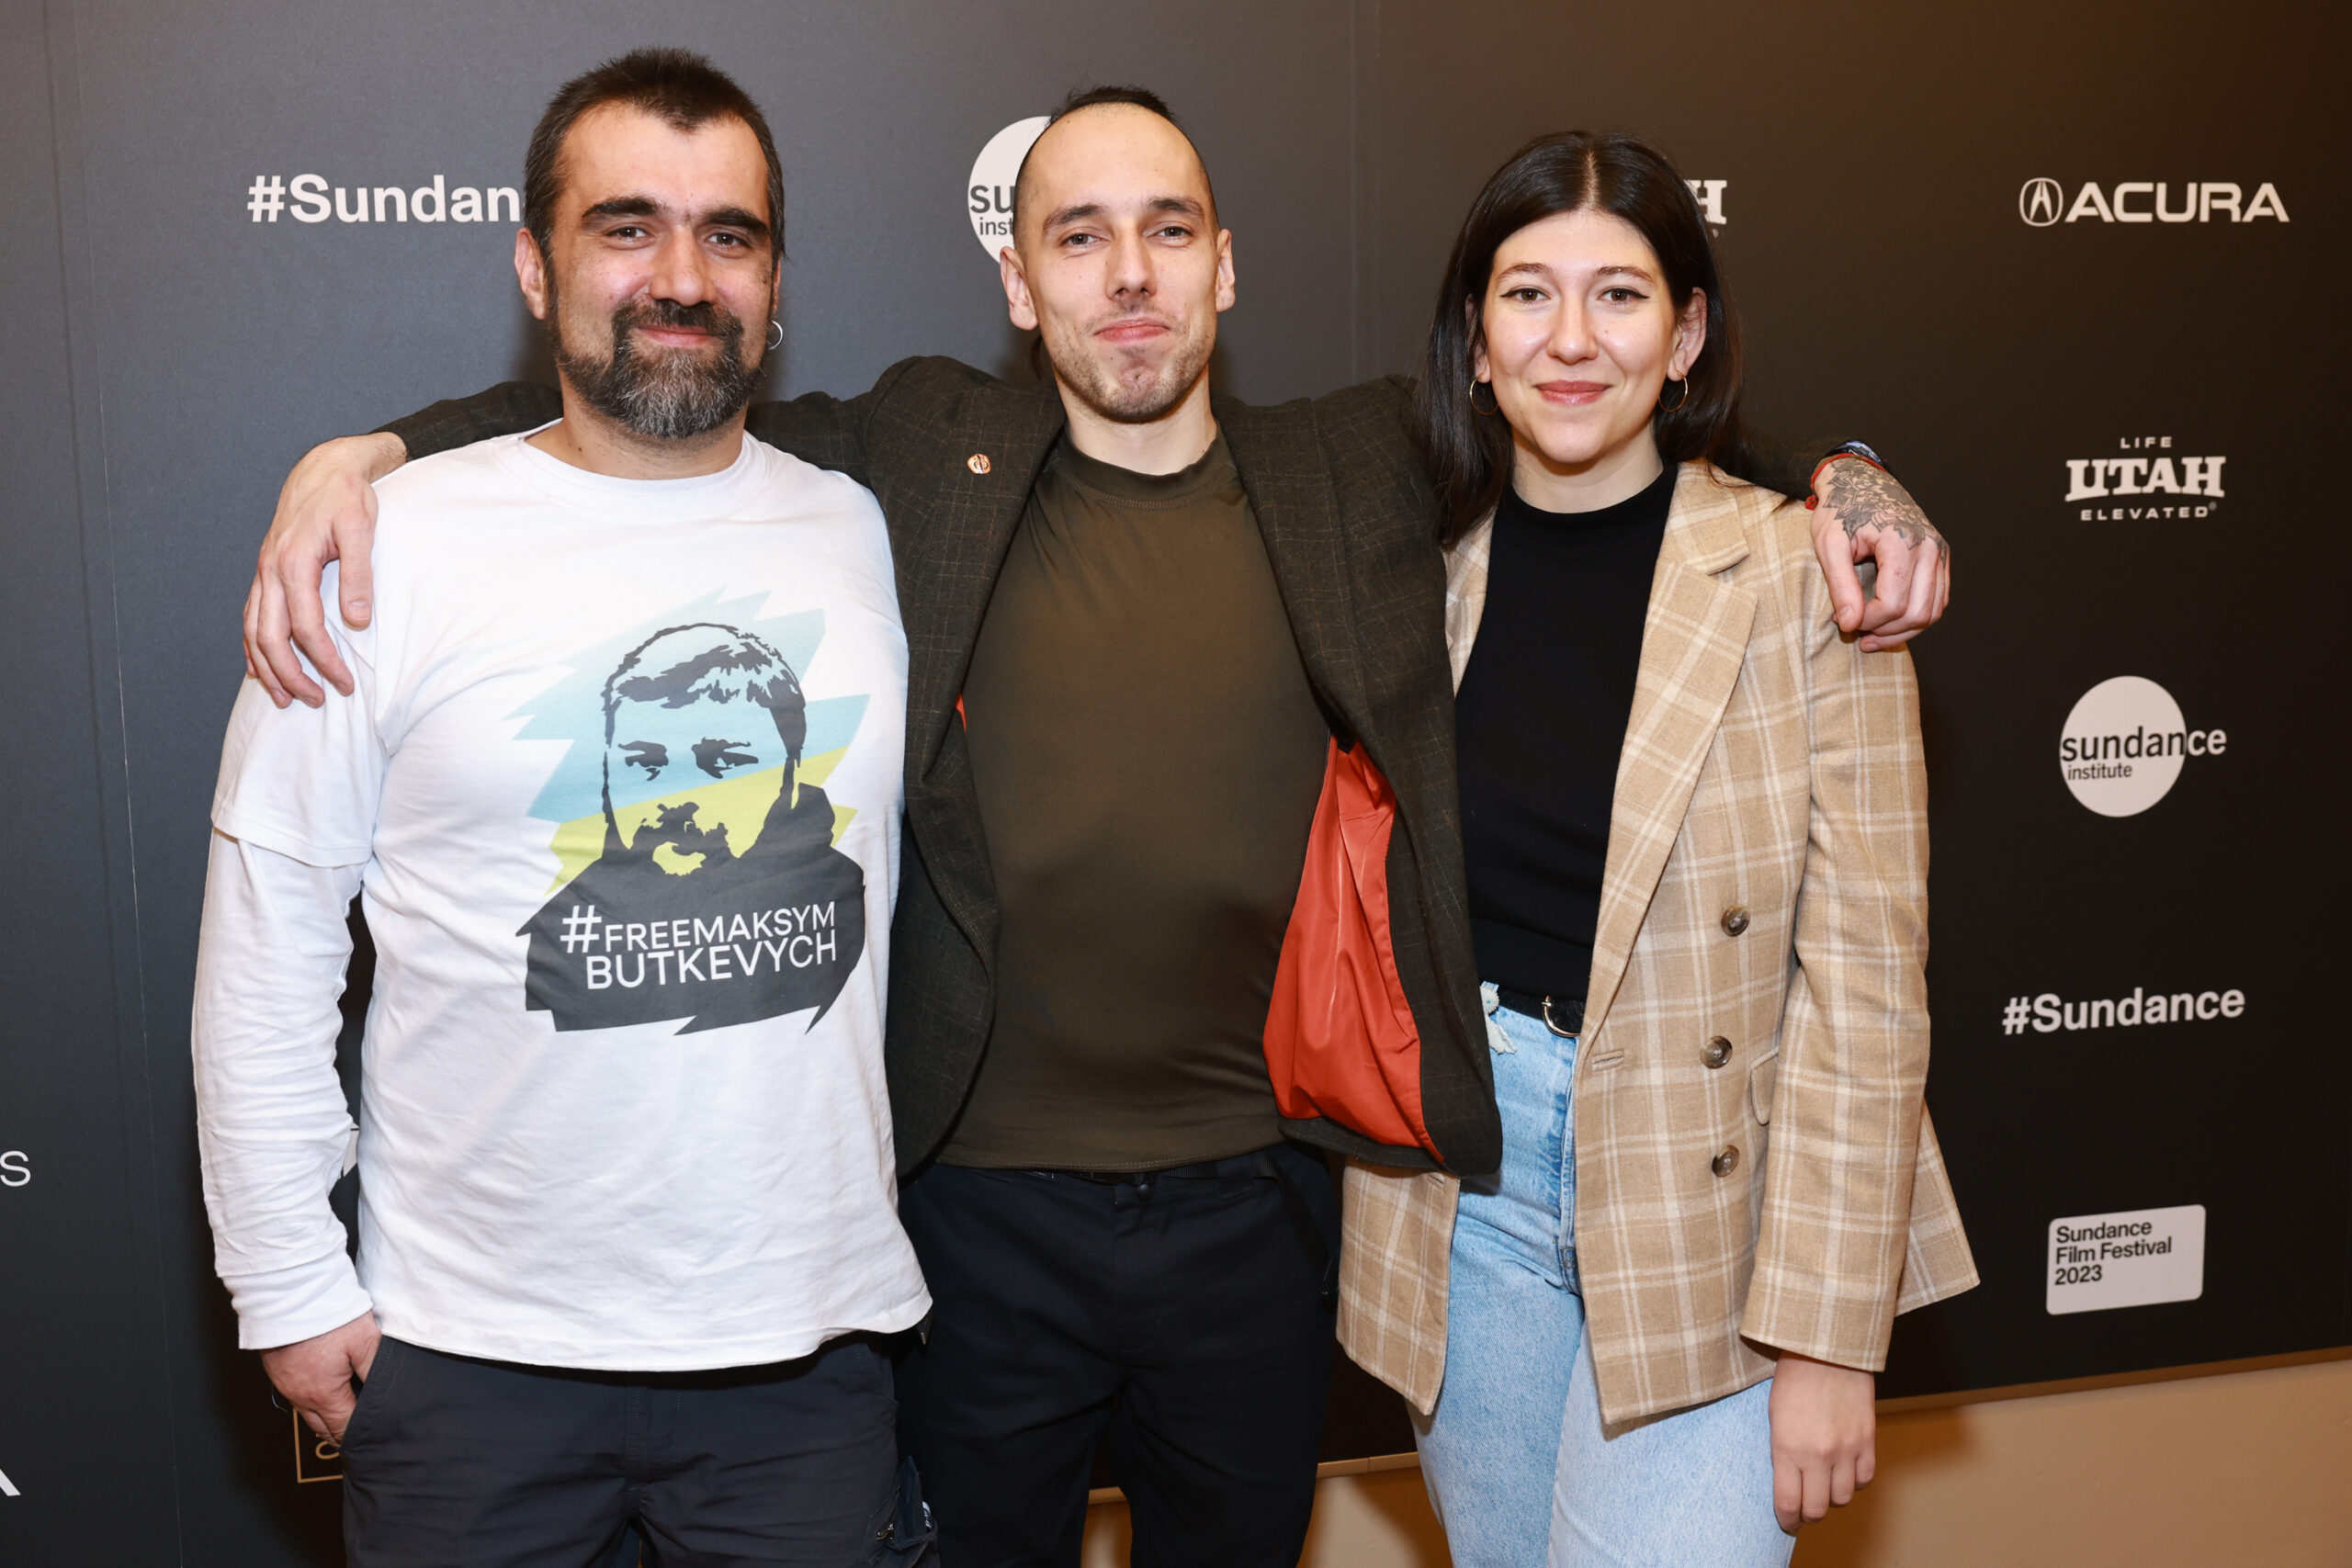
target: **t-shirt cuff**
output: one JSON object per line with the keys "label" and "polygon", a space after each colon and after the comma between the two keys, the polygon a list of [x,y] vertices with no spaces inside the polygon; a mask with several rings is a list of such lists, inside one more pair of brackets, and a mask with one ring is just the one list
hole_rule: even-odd
{"label": "t-shirt cuff", "polygon": [[332,1330],[372,1311],[372,1300],[360,1284],[349,1256],[339,1251],[314,1263],[268,1272],[223,1277],[239,1317],[239,1348],[258,1350],[292,1344]]}
{"label": "t-shirt cuff", "polygon": [[334,869],[368,863],[373,856],[372,845],[367,841],[338,842],[301,829],[265,814],[249,811],[216,799],[211,824],[222,835],[316,869]]}

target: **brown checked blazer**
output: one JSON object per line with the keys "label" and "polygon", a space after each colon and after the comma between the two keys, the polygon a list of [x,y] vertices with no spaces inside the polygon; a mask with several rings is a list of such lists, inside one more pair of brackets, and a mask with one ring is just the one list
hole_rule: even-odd
{"label": "brown checked blazer", "polygon": [[[1604,1420],[1616,1423],[1723,1397],[1770,1374],[1770,1346],[1853,1367],[1881,1370],[1894,1315],[1973,1287],[1976,1272],[1922,1097],[1928,1066],[1926,785],[1913,671],[1907,653],[1864,654],[1838,635],[1804,508],[1696,463],[1679,480],[1651,592],[1633,707],[1617,777],[1584,1033],[1576,1066],[1576,1245]],[[1443,1382],[1449,1252],[1459,1182],[1453,1175],[1349,1163],[1340,1333],[1351,1355],[1427,1412]],[[1465,668],[1485,602],[1490,517],[1450,553],[1446,626],[1454,682]],[[1729,1063],[1711,1069],[1702,1052],[1716,1037],[1732,1043]]]}

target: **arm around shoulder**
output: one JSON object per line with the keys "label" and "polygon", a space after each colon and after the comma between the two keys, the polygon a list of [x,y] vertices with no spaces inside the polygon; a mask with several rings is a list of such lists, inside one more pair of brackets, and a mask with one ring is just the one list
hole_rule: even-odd
{"label": "arm around shoulder", "polygon": [[462,400],[441,401],[366,435],[337,438],[316,446],[299,461],[283,484],[243,610],[243,639],[247,671],[280,708],[296,700],[314,706],[324,700],[323,690],[299,656],[306,654],[319,675],[346,696],[352,689],[349,672],[327,632],[319,575],[331,561],[345,562],[337,605],[347,626],[364,628],[372,617],[372,549],[377,514],[374,483],[410,460],[492,437],[534,429],[560,416],[560,398],[551,388],[514,381]]}
{"label": "arm around shoulder", "polygon": [[752,436],[817,467],[837,470],[871,490],[870,448],[876,423],[910,376],[944,370],[954,379],[978,382],[994,379],[959,362],[933,356],[904,358],[886,368],[870,389],[847,400],[819,391],[793,399],[755,404],[748,412],[746,428]]}
{"label": "arm around shoulder", "polygon": [[1813,477],[1819,465],[1838,453],[1839,444],[1822,438],[1783,438],[1759,432],[1747,432],[1746,453],[1734,455],[1724,466],[1725,471],[1792,500],[1804,501],[1812,493]]}

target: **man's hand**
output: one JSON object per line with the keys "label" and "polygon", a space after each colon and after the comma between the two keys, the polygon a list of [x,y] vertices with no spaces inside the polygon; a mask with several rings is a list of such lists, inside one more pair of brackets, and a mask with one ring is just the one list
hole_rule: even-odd
{"label": "man's hand", "polygon": [[380,433],[330,440],[306,453],[284,483],[244,609],[243,637],[248,675],[257,678],[280,709],[295,699],[318,707],[324,694],[302,669],[296,649],[345,696],[353,691],[352,678],[327,634],[319,588],[326,562],[341,559],[340,608],[347,626],[363,628],[371,617],[371,548],[378,507],[371,483],[406,462],[406,449],[397,436]]}
{"label": "man's hand", "polygon": [[1780,1357],[1769,1399],[1775,1514],[1783,1531],[1794,1536],[1803,1523],[1821,1520],[1831,1507],[1848,1505],[1858,1489],[1871,1483],[1875,1471],[1874,1375],[1784,1351]]}
{"label": "man's hand", "polygon": [[340,1444],[356,1404],[355,1379],[364,1384],[376,1357],[381,1336],[372,1314],[364,1314],[341,1326],[308,1339],[261,1351],[263,1365],[273,1384],[314,1431]]}
{"label": "man's hand", "polygon": [[[1861,646],[1867,652],[1899,646],[1942,617],[1949,599],[1949,546],[1900,482],[1886,471],[1857,457],[1844,456],[1826,463],[1816,476],[1814,530],[1816,551],[1828,580],[1837,623],[1845,633],[1861,633]],[[1855,564],[1874,558],[1877,569],[1873,596],[1866,601]]]}

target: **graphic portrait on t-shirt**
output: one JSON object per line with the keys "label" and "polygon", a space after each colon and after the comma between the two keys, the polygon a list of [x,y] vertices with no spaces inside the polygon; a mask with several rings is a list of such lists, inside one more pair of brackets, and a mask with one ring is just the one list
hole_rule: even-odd
{"label": "graphic portrait on t-shirt", "polygon": [[[560,1032],[684,1019],[683,1034],[814,1009],[811,1027],[839,996],[865,950],[863,869],[834,845],[853,812],[836,808],[819,782],[840,758],[864,708],[863,697],[811,705],[792,662],[774,641],[737,622],[699,619],[663,625],[640,637],[609,665],[597,694],[602,732],[572,747],[541,800],[559,800],[585,783],[580,764],[594,758],[597,812],[561,820],[551,842],[560,864],[557,890],[517,934],[529,937],[525,1007],[548,1013]],[[777,623],[809,644],[821,636],[821,615]],[[576,700],[536,703],[527,739],[550,709],[579,706]],[[810,756],[812,716],[825,752]]]}

